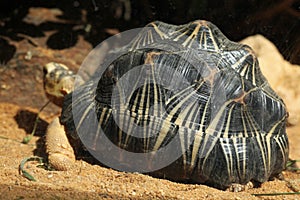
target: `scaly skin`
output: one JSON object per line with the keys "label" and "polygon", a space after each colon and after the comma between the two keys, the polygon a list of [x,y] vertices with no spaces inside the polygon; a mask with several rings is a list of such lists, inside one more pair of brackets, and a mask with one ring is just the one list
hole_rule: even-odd
{"label": "scaly skin", "polygon": [[[53,168],[57,170],[64,171],[71,169],[73,167],[75,160],[75,156],[74,151],[68,140],[64,126],[60,124],[59,118],[57,117],[50,123],[47,129],[46,134],[46,151],[48,155],[48,159],[49,163]],[[49,100],[55,104],[61,107],[63,102],[64,96],[69,93],[73,91],[74,87],[75,80],[77,77],[74,73],[69,70],[65,65],[51,62],[44,66],[44,86],[45,92]]]}
{"label": "scaly skin", "polygon": [[69,142],[63,125],[60,124],[58,116],[50,123],[47,129],[46,136],[46,152],[47,150],[49,164],[55,169],[61,171],[66,171],[71,169],[74,164],[75,160],[75,156],[74,151]]}

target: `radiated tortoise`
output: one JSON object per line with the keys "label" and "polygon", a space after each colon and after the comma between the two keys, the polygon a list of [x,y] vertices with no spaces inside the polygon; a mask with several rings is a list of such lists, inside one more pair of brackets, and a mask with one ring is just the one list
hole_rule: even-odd
{"label": "radiated tortoise", "polygon": [[[284,103],[280,97],[274,92],[261,72],[255,54],[250,47],[228,40],[215,25],[202,19],[183,25],[172,25],[157,21],[150,23],[138,33],[130,43],[108,53],[109,57],[101,66],[97,66],[92,76],[85,83],[79,78],[81,84],[72,91],[75,78],[79,76],[67,70],[66,66],[56,63],[49,63],[45,68],[45,90],[48,97],[58,105],[62,105],[62,112],[60,117],[56,119],[49,125],[47,133],[47,149],[50,164],[56,169],[65,170],[71,167],[75,159],[74,152],[87,151],[104,165],[123,171],[148,173],[154,176],[182,182],[202,183],[223,189],[235,184],[245,185],[250,181],[261,183],[277,175],[284,169],[288,156],[288,140],[285,129],[287,114]],[[72,141],[70,146],[68,139]]]}

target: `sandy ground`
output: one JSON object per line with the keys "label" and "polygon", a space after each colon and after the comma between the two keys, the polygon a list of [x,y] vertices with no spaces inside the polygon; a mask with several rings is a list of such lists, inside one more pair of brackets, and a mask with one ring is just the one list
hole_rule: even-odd
{"label": "sandy ground", "polygon": [[[36,181],[30,181],[19,174],[19,166],[22,159],[35,155],[46,158],[44,147],[44,136],[47,125],[55,116],[59,115],[59,109],[53,105],[49,105],[41,114],[36,133],[29,144],[22,144],[22,140],[26,135],[31,133],[37,112],[47,101],[42,89],[42,65],[52,60],[68,64],[72,69],[76,69],[92,47],[81,38],[76,46],[66,50],[56,51],[47,49],[45,43],[45,37],[33,40],[37,46],[33,46],[27,39],[14,44],[17,48],[17,52],[14,58],[8,63],[0,68],[0,199],[101,199],[105,198],[112,199],[237,199],[300,199],[300,195],[256,196],[252,194],[295,192],[300,190],[300,172],[283,171],[285,179],[281,180],[276,179],[265,183],[260,187],[237,193],[222,191],[204,185],[192,184],[183,184],[155,178],[145,175],[120,172],[88,163],[84,161],[78,160],[75,169],[65,172],[51,171],[39,166],[37,162],[30,162],[25,165],[25,169],[35,177]],[[298,119],[299,107],[298,101],[300,93],[295,85],[299,84],[299,70],[293,66],[287,71],[286,62],[282,59],[276,60],[274,55],[280,56],[273,48],[267,50],[260,38],[255,38],[253,45],[261,62],[273,67],[269,76],[272,85],[284,98],[290,113],[289,126],[287,130],[290,142],[290,158],[295,159],[300,159],[300,132],[300,123]],[[273,55],[264,55],[271,50]],[[272,58],[267,61],[262,61],[267,57]],[[28,58],[29,51],[32,56]],[[264,74],[268,75],[268,69]]]}

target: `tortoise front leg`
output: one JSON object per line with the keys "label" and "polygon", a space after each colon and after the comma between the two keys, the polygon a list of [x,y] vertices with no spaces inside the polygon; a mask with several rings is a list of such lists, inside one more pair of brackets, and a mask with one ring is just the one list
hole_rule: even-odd
{"label": "tortoise front leg", "polygon": [[75,162],[75,156],[74,151],[69,142],[68,138],[67,138],[64,126],[60,124],[59,118],[57,117],[50,123],[47,129],[46,136],[46,151],[48,155],[48,159],[49,163],[54,169],[62,171],[66,171],[72,168]]}

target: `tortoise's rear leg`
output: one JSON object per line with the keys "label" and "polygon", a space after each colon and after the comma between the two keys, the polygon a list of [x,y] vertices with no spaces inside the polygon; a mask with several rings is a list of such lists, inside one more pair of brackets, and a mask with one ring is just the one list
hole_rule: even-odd
{"label": "tortoise's rear leg", "polygon": [[50,123],[47,129],[46,136],[46,149],[48,156],[48,160],[50,165],[57,170],[65,171],[71,169],[73,166],[75,162],[75,156],[74,151],[69,142],[63,125],[60,124],[58,116]]}
{"label": "tortoise's rear leg", "polygon": [[227,191],[233,192],[237,192],[246,191],[249,189],[250,189],[254,187],[254,183],[250,181],[251,182],[249,182],[245,185],[236,183],[232,183],[227,189]]}

